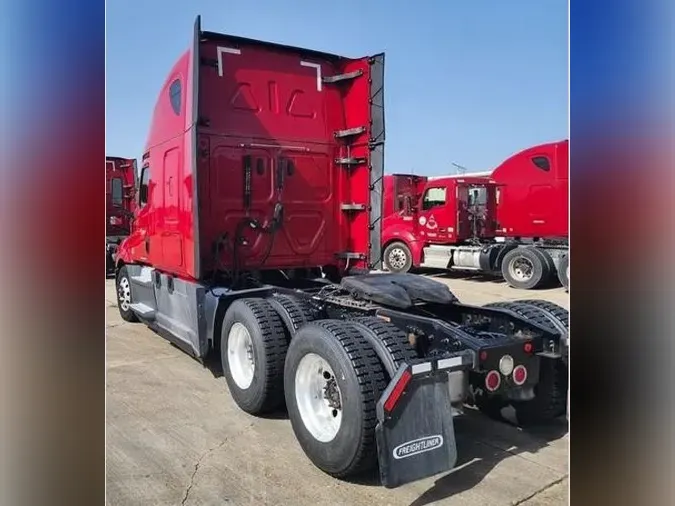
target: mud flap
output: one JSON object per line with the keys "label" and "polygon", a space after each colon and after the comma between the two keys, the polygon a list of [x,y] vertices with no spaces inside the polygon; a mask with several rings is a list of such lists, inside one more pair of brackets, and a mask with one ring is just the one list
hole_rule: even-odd
{"label": "mud flap", "polygon": [[451,470],[456,464],[457,456],[447,370],[438,370],[436,361],[411,365],[402,365],[378,402],[377,407],[378,424],[376,428],[376,435],[381,483],[388,488],[393,488],[420,479]]}

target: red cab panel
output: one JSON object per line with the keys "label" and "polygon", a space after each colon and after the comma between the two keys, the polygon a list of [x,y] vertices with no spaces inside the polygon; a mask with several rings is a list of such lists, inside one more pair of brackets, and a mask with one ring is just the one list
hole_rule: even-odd
{"label": "red cab panel", "polygon": [[497,210],[499,226],[498,233],[503,236],[514,237],[568,237],[569,165],[569,141],[564,141],[544,144],[532,147],[517,153],[506,160],[493,171],[492,178],[499,183],[497,202]]}
{"label": "red cab panel", "polygon": [[370,185],[383,164],[384,117],[381,110],[384,55],[355,59],[204,31],[196,22],[193,47],[181,57],[171,71],[158,98],[141,167],[141,181],[136,231],[126,244],[123,260],[147,263],[161,270],[197,280],[216,270],[293,268],[332,265],[340,268],[368,266],[369,258],[379,258],[380,240],[372,241],[368,230],[379,232],[381,202],[373,206]]}

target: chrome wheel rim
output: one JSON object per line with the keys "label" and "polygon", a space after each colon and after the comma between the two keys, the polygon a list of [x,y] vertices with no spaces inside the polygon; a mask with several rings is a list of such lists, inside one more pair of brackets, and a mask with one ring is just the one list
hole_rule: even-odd
{"label": "chrome wheel rim", "polygon": [[227,344],[227,350],[228,364],[231,376],[235,383],[240,389],[245,390],[249,388],[252,383],[255,370],[255,364],[252,341],[249,331],[241,322],[235,322],[229,330]]}
{"label": "chrome wheel rim", "polygon": [[388,257],[388,262],[392,269],[399,270],[403,269],[405,267],[407,260],[407,256],[404,250],[399,247],[395,247],[389,252]]}
{"label": "chrome wheel rim", "polygon": [[126,276],[121,278],[119,282],[118,293],[118,297],[120,308],[124,311],[128,311],[130,307],[131,301],[130,286],[128,278]]}
{"label": "chrome wheel rim", "polygon": [[295,373],[295,397],[300,416],[305,427],[316,440],[326,443],[332,441],[336,436],[340,429],[342,417],[342,410],[341,395],[334,372],[326,360],[314,353],[309,353],[300,360]]}
{"label": "chrome wheel rim", "polygon": [[532,262],[528,259],[524,257],[517,257],[510,263],[509,268],[509,272],[512,277],[517,280],[522,282],[529,281],[532,277],[534,273],[534,266]]}

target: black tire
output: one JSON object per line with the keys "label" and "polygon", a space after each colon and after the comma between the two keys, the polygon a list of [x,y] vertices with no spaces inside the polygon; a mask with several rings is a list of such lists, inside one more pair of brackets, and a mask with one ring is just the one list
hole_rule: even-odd
{"label": "black tire", "polygon": [[113,256],[112,251],[106,248],[106,275],[108,275],[114,272],[115,268],[115,264]]}
{"label": "black tire", "polygon": [[[335,320],[319,320],[303,326],[292,340],[287,355],[284,377],[286,403],[293,430],[300,445],[307,456],[318,468],[337,478],[345,478],[359,474],[373,468],[378,460],[375,437],[376,415],[376,403],[386,387],[385,373],[377,355],[368,342],[354,326],[347,322]],[[339,429],[331,440],[323,442],[312,435],[302,418],[296,397],[295,377],[302,359],[310,354],[316,354],[328,363],[334,374],[334,378],[339,389],[342,417]]]}
{"label": "black tire", "polygon": [[[508,252],[504,257],[501,268],[503,277],[510,286],[514,288],[527,290],[537,288],[546,283],[550,278],[551,273],[550,268],[545,256],[535,248],[531,247],[519,247]],[[531,277],[524,279],[518,279],[516,276],[516,265],[523,260],[531,265]]]}
{"label": "black tire", "polygon": [[314,308],[305,300],[284,294],[267,299],[282,320],[288,332],[290,339],[294,336],[301,326],[318,318],[318,311]]}
{"label": "black tire", "polygon": [[543,248],[531,247],[535,254],[537,254],[545,263],[546,267],[544,272],[544,276],[541,282],[537,287],[542,287],[552,285],[556,276],[556,270],[555,263],[553,259],[549,253]]}
{"label": "black tire", "polygon": [[418,357],[415,349],[409,342],[405,333],[397,327],[376,317],[361,317],[350,321],[361,333],[368,341],[377,354],[380,359],[389,379],[393,378],[401,365],[405,363],[409,363]]}
{"label": "black tire", "polygon": [[[282,406],[284,401],[283,388],[283,370],[288,345],[283,323],[269,302],[263,299],[246,298],[234,301],[226,311],[222,325],[220,350],[223,372],[233,399],[242,410],[254,415],[271,411]],[[251,340],[254,369],[252,380],[249,386],[241,388],[234,379],[228,358],[228,342],[230,338],[230,331],[236,323],[243,325]]]}
{"label": "black tire", "polygon": [[563,287],[567,290],[569,290],[569,278],[568,274],[569,264],[569,258],[567,254],[561,256],[557,271],[558,279]]}
{"label": "black tire", "polygon": [[500,302],[487,304],[483,307],[489,307],[500,308],[509,310],[530,321],[556,332],[563,332],[569,329],[569,319],[567,310],[553,303],[547,301],[535,300],[518,300],[520,301]]}
{"label": "black tire", "polygon": [[413,264],[411,251],[405,243],[398,241],[396,241],[389,244],[385,249],[383,255],[383,261],[385,269],[393,273],[406,273],[411,269]]}
{"label": "black tire", "polygon": [[545,315],[554,322],[556,322],[567,331],[569,328],[569,311],[566,309],[552,302],[544,300],[521,300],[516,302],[536,307],[543,310],[549,314]]}
{"label": "black tire", "polygon": [[566,367],[560,359],[554,359],[542,358],[540,364],[539,382],[534,388],[535,397],[528,401],[516,401],[512,403],[515,410],[518,423],[522,426],[529,426],[543,424],[565,414],[567,406],[568,372]]}
{"label": "black tire", "polygon": [[138,317],[128,305],[132,302],[131,297],[131,282],[126,265],[122,266],[116,277],[116,285],[117,303],[120,315],[126,322],[134,323],[139,321]]}

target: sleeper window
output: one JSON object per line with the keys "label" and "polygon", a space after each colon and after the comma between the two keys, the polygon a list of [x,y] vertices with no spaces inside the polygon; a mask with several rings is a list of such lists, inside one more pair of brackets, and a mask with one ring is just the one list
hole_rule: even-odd
{"label": "sleeper window", "polygon": [[545,156],[536,156],[532,158],[532,161],[535,166],[541,170],[545,171],[549,171],[550,169],[550,164],[549,159]]}
{"label": "sleeper window", "polygon": [[181,106],[181,81],[177,78],[170,86],[169,91],[169,95],[172,108],[175,114],[178,115],[180,114]]}

